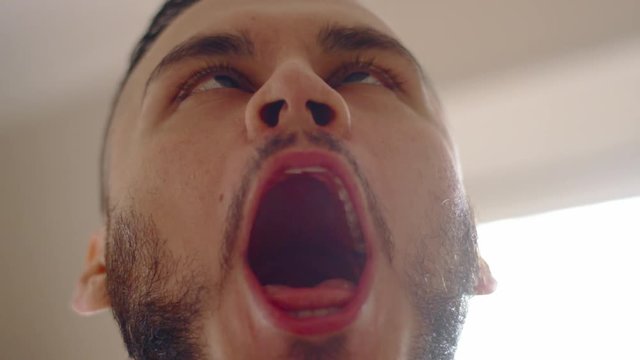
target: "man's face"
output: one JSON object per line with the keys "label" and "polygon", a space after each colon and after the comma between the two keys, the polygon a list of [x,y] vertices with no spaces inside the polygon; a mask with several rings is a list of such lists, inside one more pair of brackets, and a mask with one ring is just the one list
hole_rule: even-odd
{"label": "man's face", "polygon": [[109,138],[109,205],[106,241],[107,293],[131,355],[140,358],[277,359],[451,359],[464,313],[465,299],[473,290],[477,268],[474,227],[445,130],[425,91],[421,74],[411,57],[387,37],[394,37],[381,21],[354,3],[339,1],[201,1],[184,12],[161,35],[137,67],[123,91]]}

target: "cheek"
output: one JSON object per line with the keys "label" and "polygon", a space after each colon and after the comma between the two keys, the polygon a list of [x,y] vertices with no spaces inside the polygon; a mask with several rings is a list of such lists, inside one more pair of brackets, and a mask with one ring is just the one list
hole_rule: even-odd
{"label": "cheek", "polygon": [[137,150],[133,156],[130,180],[126,196],[130,196],[137,210],[152,216],[162,237],[167,241],[167,246],[174,255],[198,259],[209,266],[217,265],[227,209],[238,182],[237,178],[242,172],[240,165],[248,155],[237,150],[244,139],[236,114],[212,115],[208,106],[190,108],[145,131],[137,142]]}
{"label": "cheek", "polygon": [[443,136],[432,119],[426,119],[398,101],[378,101],[370,103],[369,107],[353,107],[352,112],[354,132],[355,153],[358,159],[364,159],[361,164],[373,191],[379,198],[381,209],[393,235],[396,255],[401,259],[410,259],[418,248],[431,248],[431,252],[438,251],[441,226],[450,214],[445,204],[460,197],[460,183],[455,166],[455,160]]}
{"label": "cheek", "polygon": [[438,195],[443,201],[451,192],[450,185],[459,182],[455,167],[455,159],[446,141],[434,119],[429,119],[400,102],[378,97],[378,99],[364,99],[351,106],[354,142],[363,156],[369,156],[371,161],[366,163],[373,165],[372,174],[376,174],[376,180],[384,189],[394,192],[396,196],[408,195],[424,197],[430,193]]}

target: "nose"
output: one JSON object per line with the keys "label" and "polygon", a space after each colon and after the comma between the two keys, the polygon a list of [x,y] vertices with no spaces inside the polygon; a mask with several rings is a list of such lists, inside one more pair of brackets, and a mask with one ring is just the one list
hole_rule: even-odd
{"label": "nose", "polygon": [[324,81],[311,67],[300,61],[289,61],[278,66],[271,76],[251,98],[246,108],[245,121],[248,137],[252,140],[273,133],[281,132],[322,130],[342,138],[347,138],[351,131],[351,120],[348,106],[341,94]]}

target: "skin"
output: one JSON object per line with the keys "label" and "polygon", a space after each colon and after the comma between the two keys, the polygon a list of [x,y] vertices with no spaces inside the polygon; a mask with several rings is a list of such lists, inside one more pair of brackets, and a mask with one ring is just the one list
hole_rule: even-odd
{"label": "skin", "polygon": [[[122,243],[128,240],[144,243],[144,239],[157,239],[149,245],[159,262],[162,286],[145,288],[146,292],[188,302],[198,311],[183,320],[193,325],[191,344],[202,352],[193,358],[227,359],[328,358],[364,359],[448,358],[449,354],[426,351],[438,324],[439,302],[464,300],[467,295],[490,293],[495,285],[486,265],[475,251],[475,228],[462,186],[455,154],[432,95],[425,89],[419,69],[408,58],[380,50],[325,54],[315,43],[317,32],[329,24],[370,27],[393,37],[386,24],[354,2],[336,1],[235,0],[231,1],[203,1],[189,8],[166,29],[133,72],[120,97],[109,136],[108,173],[109,212],[103,228],[91,239],[84,271],[74,297],[74,309],[87,315],[117,305],[113,303],[119,285],[126,289],[127,271],[144,280],[147,266],[127,265]],[[339,141],[353,157],[377,203],[392,243],[386,258],[380,233],[372,239],[376,261],[370,295],[354,323],[337,333],[305,338],[286,333],[266,321],[245,281],[238,244],[228,247],[228,266],[223,266],[223,242],[233,202],[257,150],[279,135],[298,134],[295,150],[318,148],[303,135],[320,131]],[[164,71],[147,85],[148,79],[160,61],[174,47],[195,35],[220,32],[246,33],[255,44],[255,58],[236,57],[186,60]],[[256,85],[251,89],[217,88],[193,92],[181,102],[175,102],[176,88],[207,63],[220,60],[233,65]],[[358,57],[375,59],[376,63],[392,70],[402,84],[400,89],[387,88],[378,73],[364,82],[328,84],[326,80],[340,64]],[[308,99],[328,105],[337,114],[329,126],[318,126],[304,105]],[[266,127],[259,112],[266,103],[285,99],[277,127]],[[243,215],[253,199],[250,182],[248,200],[240,206]],[[155,258],[140,256],[139,265]],[[131,295],[143,296],[133,288]]]}

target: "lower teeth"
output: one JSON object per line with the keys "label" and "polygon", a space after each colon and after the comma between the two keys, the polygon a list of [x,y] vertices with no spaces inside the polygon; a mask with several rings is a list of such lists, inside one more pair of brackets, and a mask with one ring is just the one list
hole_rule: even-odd
{"label": "lower teeth", "polygon": [[294,311],[288,312],[289,315],[296,318],[322,317],[337,313],[340,309],[335,307],[331,307],[329,308],[325,308],[312,310],[308,310]]}

